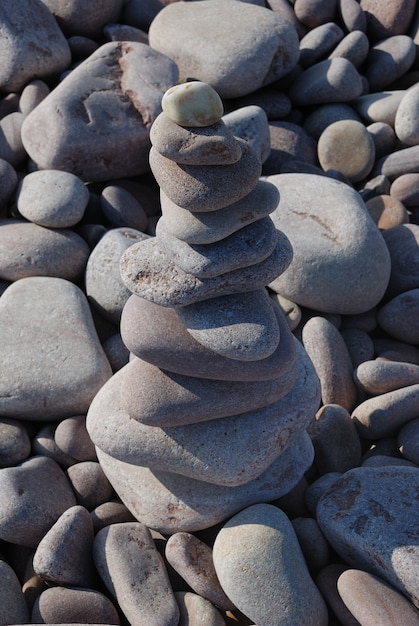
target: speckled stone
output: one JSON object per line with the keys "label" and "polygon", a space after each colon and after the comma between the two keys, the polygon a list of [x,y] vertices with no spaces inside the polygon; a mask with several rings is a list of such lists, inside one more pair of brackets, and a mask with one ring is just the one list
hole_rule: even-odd
{"label": "speckled stone", "polygon": [[49,277],[30,277],[14,282],[1,297],[0,312],[0,332],[2,349],[0,414],[10,417],[19,417],[29,420],[40,420],[49,421],[85,413],[96,392],[113,373],[100,345],[86,298],[77,286],[65,280]]}
{"label": "speckled stone", "polygon": [[188,625],[201,622],[207,626],[225,626],[225,622],[221,613],[207,600],[200,595],[189,592],[176,591],[174,595],[179,608],[180,619],[178,626],[188,626]]}
{"label": "speckled stone", "polygon": [[[16,544],[35,548],[50,528],[65,511],[76,504],[75,497],[63,471],[56,462],[49,458],[41,456],[34,456],[15,467],[11,467],[0,469],[0,490],[1,500],[4,504],[0,511],[0,536],[3,540]],[[44,485],[49,485],[47,490]]]}
{"label": "speckled stone", "polygon": [[[243,510],[230,519],[219,532],[215,540],[213,551],[214,565],[221,584],[228,596],[243,614],[256,623],[270,625],[299,624],[303,625],[316,624],[324,626],[328,623],[327,609],[323,599],[310,576],[294,530],[286,515],[278,508],[269,504],[256,504]],[[260,598],[272,598],[269,603],[261,602]]]}
{"label": "speckled stone", "polygon": [[399,429],[412,419],[417,416],[417,405],[419,397],[419,383],[418,383],[387,392],[365,400],[355,408],[352,414],[352,418],[361,437],[368,439],[378,439],[396,435]]}
{"label": "speckled stone", "polygon": [[[275,81],[292,70],[298,60],[298,36],[292,24],[282,17],[267,9],[247,3],[240,5],[230,1],[218,0],[190,5],[174,3],[161,10],[152,22],[149,30],[150,46],[175,60],[179,68],[179,83],[191,78],[204,81],[212,86],[222,98],[230,98],[242,96]],[[232,23],[236,24],[234,30],[229,27]],[[180,30],[183,34],[182,39],[178,39]]]}
{"label": "speckled stone", "polygon": [[352,182],[359,182],[367,176],[373,167],[375,159],[375,143],[363,124],[359,122],[351,120],[342,120],[329,125],[323,132],[318,140],[317,149],[319,161],[324,171],[332,169],[340,171]]}
{"label": "speckled stone", "polygon": [[[120,405],[121,373],[116,374],[94,400],[88,414],[87,424],[90,435],[98,448],[110,455],[125,462],[180,474],[212,483],[229,486],[242,484],[257,477],[306,429],[319,405],[319,387],[311,365],[303,351],[299,349],[300,362],[298,376],[292,388],[283,398],[267,407],[257,410],[247,410],[240,414],[185,426],[159,428],[155,426],[147,426],[132,420]],[[219,446],[220,439],[224,440],[225,446]],[[229,448],[229,454],[225,455],[225,447]]]}
{"label": "speckled stone", "polygon": [[366,361],[358,365],[354,372],[354,378],[356,385],[371,395],[377,395],[415,384],[419,384],[419,366],[413,363],[392,361],[378,358],[378,359]]}
{"label": "speckled stone", "polygon": [[82,218],[89,199],[89,192],[82,180],[68,172],[61,172],[54,170],[44,170],[27,174],[20,183],[17,192],[17,207],[21,215],[30,221],[49,228],[68,228],[78,223]]}
{"label": "speckled stone", "polygon": [[162,225],[176,237],[190,244],[208,244],[222,240],[245,226],[269,215],[277,206],[279,199],[279,193],[275,186],[261,179],[252,191],[239,201],[216,211],[193,213],[173,203],[165,194],[161,191],[161,202],[162,216],[159,221]]}
{"label": "speckled stone", "polygon": [[184,532],[180,532],[170,536],[166,543],[165,552],[165,557],[174,569],[178,572],[193,591],[211,602],[216,606],[224,611],[231,611],[235,609],[234,605],[224,592],[218,580],[214,566],[211,547],[192,534]]}
{"label": "speckled stone", "polygon": [[94,587],[96,575],[91,554],[93,543],[93,524],[88,511],[80,506],[74,506],[65,511],[41,540],[35,552],[33,559],[33,567],[36,574],[49,583],[66,586],[85,587]]}
{"label": "speckled stone", "polygon": [[[233,134],[221,119],[211,124],[210,128],[206,126],[198,128],[185,128],[172,121],[167,114],[163,113],[157,117],[150,130],[150,139],[152,144],[160,154],[178,163],[194,165],[219,165],[236,163],[240,158],[242,153],[240,146],[236,141]],[[191,85],[195,83],[187,83]]]}
{"label": "speckled stone", "polygon": [[258,502],[272,501],[288,493],[300,480],[312,463],[314,455],[313,449],[309,436],[304,433],[293,443],[256,479],[233,488],[225,486],[216,485],[164,471],[152,470],[120,461],[106,454],[98,449],[98,457],[103,468],[121,499],[136,518],[146,525],[164,534],[171,534],[182,531],[192,532],[213,526],[245,507]]}
{"label": "speckled stone", "polygon": [[343,338],[347,348],[354,368],[365,361],[373,359],[375,353],[374,349],[374,345],[372,340],[367,332],[361,328],[352,327],[344,328],[340,327],[340,333]]}
{"label": "speckled stone", "polygon": [[102,504],[112,499],[115,495],[112,487],[98,462],[92,461],[85,461],[74,464],[67,469],[67,476],[76,497],[78,504],[90,511]]}
{"label": "speckled stone", "polygon": [[[124,342],[132,353],[142,359],[165,370],[185,375],[222,380],[244,380],[253,381],[277,378],[288,371],[293,367],[295,358],[295,346],[284,315],[274,306],[278,324],[280,340],[277,348],[271,356],[257,361],[239,361],[221,356],[209,350],[195,340],[186,330],[181,321],[177,309],[160,306],[132,294],[125,306],[121,318],[121,333]],[[140,326],[137,322],[138,318],[144,320]]]}
{"label": "speckled stone", "polygon": [[138,522],[126,522],[109,526],[99,531],[95,538],[93,550],[94,561],[103,582],[115,598],[128,621],[143,626],[177,626],[179,619],[179,612],[168,577],[166,568],[147,527]]}
{"label": "speckled stone", "polygon": [[353,314],[368,311],[380,301],[387,287],[390,274],[390,255],[380,232],[366,211],[365,206],[358,193],[347,185],[322,176],[306,174],[282,174],[268,177],[268,181],[276,185],[280,194],[279,207],[270,215],[275,224],[289,239],[293,249],[293,259],[289,267],[269,285],[275,291],[297,303],[315,310],[330,313]]}
{"label": "speckled stone", "polygon": [[403,593],[418,607],[419,601],[419,586],[418,571],[416,565],[418,557],[417,536],[418,502],[417,495],[419,484],[417,468],[395,466],[383,468],[356,468],[348,471],[336,481],[322,497],[317,506],[317,520],[328,541],[345,562],[353,567],[375,574]]}
{"label": "speckled stone", "polygon": [[[127,288],[133,293],[163,306],[186,306],[212,297],[232,294],[257,289],[268,284],[286,269],[290,263],[292,254],[292,249],[288,239],[282,232],[277,231],[278,242],[272,254],[263,261],[253,266],[240,268],[216,277],[205,279],[200,279],[180,269],[158,243],[157,237],[132,246],[122,255],[120,268],[122,279]],[[142,280],[147,275],[147,281]]]}
{"label": "speckled stone", "polygon": [[384,304],[378,311],[377,320],[380,327],[392,337],[400,341],[411,344],[415,344],[419,343],[419,323],[417,319],[417,313],[419,302],[419,288],[403,292]]}

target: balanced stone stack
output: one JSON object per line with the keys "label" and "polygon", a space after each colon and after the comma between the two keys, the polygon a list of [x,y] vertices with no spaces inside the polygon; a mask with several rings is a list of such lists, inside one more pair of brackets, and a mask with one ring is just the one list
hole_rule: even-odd
{"label": "balanced stone stack", "polygon": [[162,99],[163,111],[152,126],[150,164],[161,191],[162,216],[157,224],[156,235],[129,247],[121,258],[121,277],[132,294],[123,309],[121,324],[122,339],[132,355],[130,361],[105,384],[92,403],[86,420],[102,468],[123,502],[140,522],[163,533],[200,530],[214,525],[252,504],[272,501],[288,493],[300,480],[313,461],[313,447],[306,430],[320,404],[318,378],[301,344],[293,337],[283,313],[265,287],[289,266],[293,252],[287,237],[276,229],[269,215],[280,202],[277,187],[261,179],[261,158],[246,140],[234,136],[222,119],[223,105],[213,87],[195,80],[170,88]]}

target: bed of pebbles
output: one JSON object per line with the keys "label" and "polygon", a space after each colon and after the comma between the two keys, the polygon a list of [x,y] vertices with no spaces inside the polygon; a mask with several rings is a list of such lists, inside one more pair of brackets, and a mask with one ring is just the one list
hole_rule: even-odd
{"label": "bed of pebbles", "polygon": [[419,10],[413,0],[200,0],[162,3],[158,0],[2,0],[0,7],[0,449],[0,624],[97,624],[145,626],[389,626],[419,625]]}

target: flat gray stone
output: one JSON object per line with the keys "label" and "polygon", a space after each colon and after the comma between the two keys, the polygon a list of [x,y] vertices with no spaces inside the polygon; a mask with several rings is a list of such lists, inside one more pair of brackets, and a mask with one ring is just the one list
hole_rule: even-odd
{"label": "flat gray stone", "polygon": [[360,75],[352,63],[343,57],[339,57],[318,62],[307,69],[294,80],[287,94],[296,106],[304,106],[331,103],[342,103],[350,101],[361,95],[363,91],[363,83]]}
{"label": "flat gray stone", "polygon": [[216,211],[202,212],[192,212],[175,204],[161,190],[161,204],[162,216],[159,221],[162,225],[176,237],[190,244],[209,244],[223,239],[249,224],[267,216],[278,206],[279,194],[275,186],[264,181],[260,180],[251,192],[237,202]]}
{"label": "flat gray stone", "polygon": [[274,307],[279,329],[279,343],[272,355],[257,361],[240,361],[217,354],[194,339],[181,322],[177,309],[158,305],[132,294],[123,310],[121,321],[121,334],[124,342],[132,354],[162,369],[189,376],[223,380],[266,380],[276,378],[292,368],[295,360],[295,348],[292,335],[286,320],[278,306]]}
{"label": "flat gray stone", "polygon": [[2,347],[2,356],[0,372],[0,415],[25,419],[50,421],[85,413],[95,394],[111,375],[111,369],[99,342],[86,298],[81,290],[73,284],[62,279],[47,277],[30,277],[14,282],[2,295],[0,305],[0,339]]}
{"label": "flat gray stone", "polygon": [[293,252],[288,239],[283,233],[278,231],[277,235],[278,241],[273,253],[260,263],[248,267],[240,268],[213,278],[205,279],[200,279],[180,269],[171,258],[159,244],[156,238],[131,246],[122,256],[120,268],[123,282],[132,293],[156,303],[165,306],[184,306],[208,299],[212,297],[244,292],[266,286],[284,271],[290,264]]}
{"label": "flat gray stone", "polygon": [[[325,602],[310,575],[294,530],[286,514],[280,509],[272,505],[262,503],[248,507],[231,518],[217,534],[213,548],[213,558],[217,575],[224,590],[240,611],[255,623],[267,625],[285,625],[298,624],[302,626],[326,626],[328,622],[328,614]],[[265,598],[270,598],[269,602],[262,601]]]}
{"label": "flat gray stone", "polygon": [[12,0],[4,0],[0,7],[0,22],[3,27],[3,34],[0,40],[0,55],[2,59],[0,74],[0,90],[7,92],[18,92],[33,78],[44,78],[56,76],[70,65],[71,55],[67,41],[48,8],[39,0],[23,0],[17,4]]}
{"label": "flat gray stone", "polygon": [[324,493],[317,506],[317,519],[325,537],[343,560],[351,566],[374,574],[383,579],[407,596],[417,608],[419,604],[419,575],[417,566],[418,558],[418,516],[419,512],[418,497],[419,477],[417,468],[394,466],[382,468],[356,468],[349,471],[335,481],[331,487]]}
{"label": "flat gray stone", "polygon": [[[150,26],[149,35],[151,47],[174,59],[179,67],[180,74],[179,81],[184,82],[188,78],[194,78],[210,84],[222,98],[239,97],[273,82],[290,72],[298,61],[298,35],[290,22],[274,12],[248,3],[238,5],[230,1],[198,2],[193,5],[177,4],[165,7],[155,18]],[[231,24],[235,24],[235,28],[231,30]],[[178,38],[181,31],[183,38]]]}
{"label": "flat gray stone", "polygon": [[137,466],[117,460],[98,449],[98,457],[104,470],[119,496],[136,518],[147,526],[165,534],[183,531],[192,532],[213,526],[245,507],[258,502],[271,501],[289,492],[300,480],[312,463],[314,454],[309,436],[304,433],[283,452],[258,478],[238,487],[229,487],[216,485],[171,473]]}
{"label": "flat gray stone", "polygon": [[87,426],[89,433],[97,448],[116,459],[135,465],[147,466],[152,469],[167,471],[218,485],[236,486],[257,478],[307,428],[319,405],[319,389],[316,375],[301,346],[298,350],[299,364],[296,381],[284,397],[270,405],[261,409],[247,411],[228,417],[175,427],[164,427],[148,426],[131,419],[122,406],[121,395],[122,373],[118,373],[106,384],[93,401],[88,413]]}
{"label": "flat gray stone", "polygon": [[68,171],[87,181],[105,181],[121,177],[136,176],[148,170],[149,134],[150,125],[161,111],[161,99],[165,91],[177,81],[177,68],[173,61],[144,44],[133,42],[111,42],[105,44],[79,65],[26,117],[22,127],[22,138],[25,149],[39,169],[55,169]]}
{"label": "flat gray stone", "polygon": [[119,323],[123,307],[131,294],[121,279],[119,267],[121,257],[130,246],[141,241],[145,241],[149,236],[135,229],[121,227],[108,230],[99,241],[90,254],[86,267],[85,276],[85,289],[88,300],[100,313],[104,317],[115,324]]}
{"label": "flat gray stone", "polygon": [[94,539],[93,554],[96,567],[104,584],[117,601],[127,620],[140,626],[177,626],[179,619],[179,612],[163,560],[158,551],[148,528],[139,522],[126,522],[109,526],[99,531]]}
{"label": "flat gray stone", "polygon": [[213,278],[234,270],[260,263],[272,254],[277,243],[277,232],[272,221],[268,216],[243,227],[220,241],[207,244],[189,244],[172,235],[169,231],[165,229],[164,222],[158,221],[156,229],[156,233],[159,243],[177,266],[187,273],[192,274],[198,278],[203,279]]}
{"label": "flat gray stone", "polygon": [[275,291],[300,305],[328,313],[353,314],[368,311],[380,301],[386,289],[390,275],[390,257],[388,249],[379,230],[369,215],[358,193],[347,185],[325,177],[308,174],[282,174],[268,177],[269,181],[277,186],[280,194],[280,201],[277,209],[270,215],[276,227],[288,237],[293,249],[293,259],[287,270],[276,278],[269,286]]}

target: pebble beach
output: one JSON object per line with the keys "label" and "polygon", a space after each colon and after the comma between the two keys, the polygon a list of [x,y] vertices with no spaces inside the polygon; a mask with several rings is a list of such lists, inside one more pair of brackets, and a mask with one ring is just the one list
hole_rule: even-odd
{"label": "pebble beach", "polygon": [[419,6],[410,0],[1,0],[0,8],[0,626],[95,624],[118,626],[419,626]]}

